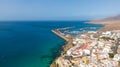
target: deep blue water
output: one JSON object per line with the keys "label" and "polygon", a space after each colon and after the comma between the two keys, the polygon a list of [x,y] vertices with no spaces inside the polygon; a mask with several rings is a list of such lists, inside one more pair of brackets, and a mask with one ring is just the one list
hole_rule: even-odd
{"label": "deep blue water", "polygon": [[[59,53],[59,48],[60,50],[61,46],[65,44],[65,41],[60,38],[51,32],[52,28],[53,29],[64,27],[75,26],[77,27],[73,29],[75,30],[79,30],[81,28],[85,28],[89,30],[91,30],[90,27],[96,27],[96,29],[98,29],[103,26],[102,25],[98,25],[83,23],[87,21],[18,21],[14,22],[10,21],[8,22],[0,22],[0,67],[49,67],[50,63],[55,59],[56,55],[60,54]],[[71,31],[73,30],[72,28]]]}

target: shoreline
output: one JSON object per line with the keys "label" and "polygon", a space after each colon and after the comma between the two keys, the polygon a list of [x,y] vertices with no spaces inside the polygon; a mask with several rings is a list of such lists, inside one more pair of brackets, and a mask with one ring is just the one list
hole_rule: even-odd
{"label": "shoreline", "polygon": [[62,49],[59,57],[56,57],[56,58],[52,63],[50,66],[51,67],[57,67],[56,62],[55,64],[56,59],[60,57],[65,54],[65,53],[69,48],[73,47],[72,41],[73,37],[72,36],[67,34],[65,35],[60,32],[61,29],[62,31],[62,28],[59,28],[55,30],[51,30],[52,32],[61,38],[66,41],[66,45],[65,43],[61,48]]}
{"label": "shoreline", "polygon": [[[73,43],[72,42],[73,39],[66,41],[68,43],[62,46],[63,51],[62,49],[61,54],[61,55],[54,60],[50,66],[51,67],[58,67],[56,63],[56,60],[62,58],[60,57],[64,56],[64,52],[65,54],[68,49],[65,48],[68,47],[70,48],[74,46],[75,45],[69,46]],[[113,28],[111,28],[108,30],[108,28],[105,28],[110,24],[103,24],[101,25],[105,25],[99,29],[98,30],[99,32],[103,32],[107,30],[107,31],[113,30],[115,29]],[[90,24],[100,24],[102,23],[95,23],[87,22]],[[59,34],[58,36],[60,37]],[[110,26],[111,26],[112,25],[110,25]]]}
{"label": "shoreline", "polygon": [[[58,67],[56,63],[56,61],[57,59],[62,57],[66,52],[68,50],[74,46],[72,42],[73,40],[73,38],[68,39],[64,38],[66,37],[62,35],[60,31],[61,30],[66,29],[64,28],[59,28],[55,30],[51,30],[52,32],[61,38],[66,41],[66,45],[65,43],[61,48],[61,50],[62,48],[61,53],[59,57],[55,57],[57,58],[51,63],[50,67]],[[90,24],[94,24],[95,23],[86,22]],[[104,27],[104,26],[99,29],[98,28],[98,32],[100,29]],[[102,25],[104,25],[103,23]]]}

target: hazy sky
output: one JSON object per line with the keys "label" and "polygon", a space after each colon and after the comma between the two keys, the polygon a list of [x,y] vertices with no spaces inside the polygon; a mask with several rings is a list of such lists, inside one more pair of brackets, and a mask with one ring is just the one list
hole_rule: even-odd
{"label": "hazy sky", "polygon": [[0,20],[78,20],[93,19],[97,19],[109,16],[120,14],[120,0],[0,0]]}

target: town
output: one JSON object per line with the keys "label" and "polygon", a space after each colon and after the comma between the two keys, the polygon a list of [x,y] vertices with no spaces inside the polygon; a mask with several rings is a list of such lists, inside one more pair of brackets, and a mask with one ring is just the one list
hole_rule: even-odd
{"label": "town", "polygon": [[[89,31],[83,34],[81,34],[73,38],[72,39],[72,45],[75,45],[69,49],[65,52],[59,57],[57,58],[55,64],[56,62],[57,67],[119,67],[120,61],[120,30],[114,30],[110,31],[106,31],[104,32],[98,31]],[[62,35],[64,36],[63,33]]]}

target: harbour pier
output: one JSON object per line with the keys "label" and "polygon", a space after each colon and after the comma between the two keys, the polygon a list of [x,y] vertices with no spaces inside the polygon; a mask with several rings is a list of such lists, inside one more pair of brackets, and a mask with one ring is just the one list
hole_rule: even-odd
{"label": "harbour pier", "polygon": [[68,42],[69,41],[71,36],[67,37],[66,36],[65,34],[60,31],[60,29],[55,29],[57,30],[51,30],[52,32],[61,38]]}

